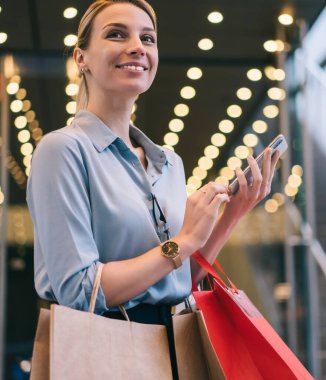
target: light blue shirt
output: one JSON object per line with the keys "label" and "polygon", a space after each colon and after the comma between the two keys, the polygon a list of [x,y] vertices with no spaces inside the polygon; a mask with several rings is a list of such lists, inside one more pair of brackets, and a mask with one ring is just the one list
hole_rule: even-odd
{"label": "light blue shirt", "polygon": [[[144,149],[148,164],[146,171],[138,158],[127,146],[122,139],[118,137],[95,115],[86,111],[79,111],[71,125],[47,134],[38,145],[33,156],[27,191],[27,201],[34,225],[35,287],[40,297],[47,300],[55,300],[60,304],[81,310],[88,310],[94,279],[99,263],[128,259],[141,255],[166,240],[162,221],[157,228],[154,220],[152,194],[156,197],[169,225],[171,237],[175,236],[180,231],[183,221],[186,199],[186,190],[183,164],[179,156],[170,150],[155,145],[147,136],[134,126],[130,126],[130,136]],[[191,289],[190,260],[186,259],[180,268],[172,272],[139,295],[125,304],[127,309],[141,303],[155,304],[160,303],[176,304],[189,294]],[[102,288],[100,289],[96,304],[95,312],[101,314],[108,310]]]}

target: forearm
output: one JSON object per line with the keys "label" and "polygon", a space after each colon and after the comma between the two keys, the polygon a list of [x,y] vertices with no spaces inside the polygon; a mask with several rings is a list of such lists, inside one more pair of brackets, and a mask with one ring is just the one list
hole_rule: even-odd
{"label": "forearm", "polygon": [[[161,255],[161,247],[157,246],[151,250],[135,258],[121,261],[110,262],[104,265],[101,280],[101,284],[106,300],[107,306],[110,307],[122,304],[128,301],[138,295],[157,282],[174,270],[174,266],[172,260]],[[180,255],[182,262],[191,255],[193,249],[188,243],[186,239],[177,235],[173,240],[180,246]]]}
{"label": "forearm", "polygon": [[[206,243],[200,250],[201,255],[205,257],[208,262],[212,264],[229,238],[236,225],[239,220],[240,219],[233,214],[234,213],[228,212],[227,205],[225,209],[220,216],[216,223],[212,232],[209,238]],[[192,276],[193,280],[197,283],[201,281],[206,275],[206,272],[199,266],[195,260],[191,258],[191,268]]]}

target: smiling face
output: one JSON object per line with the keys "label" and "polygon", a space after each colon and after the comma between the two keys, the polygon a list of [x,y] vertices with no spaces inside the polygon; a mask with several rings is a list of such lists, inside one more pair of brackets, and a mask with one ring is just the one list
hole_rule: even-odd
{"label": "smiling face", "polygon": [[156,33],[149,15],[141,9],[129,3],[117,3],[104,8],[95,18],[92,27],[90,40],[88,46],[85,50],[76,47],[74,54],[78,67],[87,69],[85,73],[90,100],[98,99],[98,96],[115,95],[134,97],[146,91],[153,82],[158,67],[158,53],[156,41]]}

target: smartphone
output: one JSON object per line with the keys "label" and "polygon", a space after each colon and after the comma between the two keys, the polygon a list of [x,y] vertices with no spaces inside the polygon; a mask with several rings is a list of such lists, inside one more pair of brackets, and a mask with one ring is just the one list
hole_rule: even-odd
{"label": "smartphone", "polygon": [[[268,146],[268,147],[272,148],[272,157],[278,150],[280,153],[280,155],[283,155],[288,148],[288,145],[285,138],[282,134],[279,134]],[[235,178],[229,186],[228,189],[228,194],[230,195],[234,195],[239,189],[239,183],[237,178]],[[253,179],[250,166],[249,165],[245,168],[244,173],[248,183],[250,184],[251,183]],[[260,170],[262,170],[262,167],[264,151],[256,158],[256,160]]]}

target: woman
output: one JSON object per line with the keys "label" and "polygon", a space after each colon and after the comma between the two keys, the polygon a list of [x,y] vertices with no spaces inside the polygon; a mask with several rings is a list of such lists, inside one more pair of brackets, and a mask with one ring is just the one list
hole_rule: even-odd
{"label": "woman", "polygon": [[[96,303],[96,313],[115,318],[121,318],[116,305],[124,305],[131,319],[139,322],[165,324],[168,329],[174,378],[177,377],[172,341],[171,306],[181,302],[191,292],[191,277],[198,283],[205,274],[191,259],[192,252],[199,250],[211,263],[224,244],[238,220],[268,194],[278,156],[271,157],[271,150],[265,152],[262,175],[253,157],[248,159],[254,178],[253,185],[249,187],[242,171],[238,168],[236,173],[240,183],[240,191],[229,200],[225,186],[210,182],[187,199],[182,161],[177,154],[157,146],[140,131],[129,123],[133,105],[137,96],[147,90],[153,82],[158,64],[156,16],[151,7],[143,0],[100,0],[91,5],[81,20],[74,57],[81,74],[81,85],[78,100],[78,112],[71,125],[50,133],[44,137],[34,153],[27,193],[27,197],[35,228],[35,282],[37,291],[41,298],[82,310],[88,309],[94,278],[99,265],[104,264],[100,290]],[[219,219],[218,212],[223,202],[227,203]]]}

